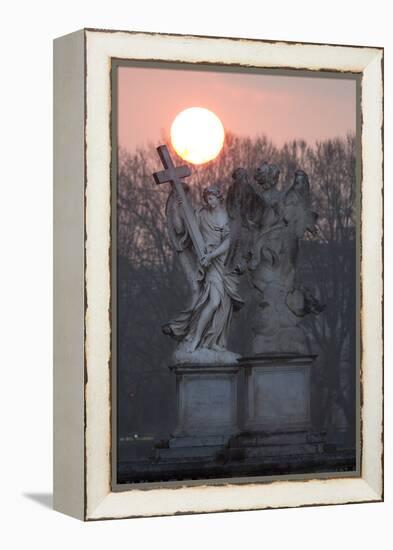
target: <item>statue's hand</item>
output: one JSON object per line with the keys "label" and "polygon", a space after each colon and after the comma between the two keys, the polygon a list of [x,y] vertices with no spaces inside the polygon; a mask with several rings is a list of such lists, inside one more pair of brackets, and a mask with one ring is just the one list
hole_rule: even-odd
{"label": "statue's hand", "polygon": [[211,254],[208,253],[201,257],[200,262],[203,267],[208,267],[210,264],[212,259]]}
{"label": "statue's hand", "polygon": [[307,227],[307,231],[314,237],[318,235],[319,231],[319,226],[317,225],[313,225],[315,226]]}

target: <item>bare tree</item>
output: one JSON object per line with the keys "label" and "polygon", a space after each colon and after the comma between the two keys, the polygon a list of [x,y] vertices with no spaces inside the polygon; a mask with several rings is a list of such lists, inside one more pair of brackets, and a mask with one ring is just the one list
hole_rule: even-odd
{"label": "bare tree", "polygon": [[305,267],[309,269],[309,278],[317,289],[321,301],[327,306],[323,315],[317,318],[310,318],[308,324],[314,340],[318,345],[320,356],[319,382],[320,394],[318,401],[319,414],[325,428],[332,424],[332,419],[339,407],[351,428],[350,438],[353,440],[355,434],[356,334],[356,232],[355,227],[356,203],[356,150],[354,136],[348,136],[346,140],[330,140],[316,144],[315,148],[307,148],[303,161],[310,176],[315,209],[319,214],[319,239],[313,243],[303,243],[303,248],[309,250],[305,256]]}

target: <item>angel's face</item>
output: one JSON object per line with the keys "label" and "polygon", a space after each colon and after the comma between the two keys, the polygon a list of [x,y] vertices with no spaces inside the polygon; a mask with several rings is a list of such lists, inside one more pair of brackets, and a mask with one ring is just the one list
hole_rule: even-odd
{"label": "angel's face", "polygon": [[219,204],[219,198],[215,195],[211,193],[210,192],[207,196],[207,202],[209,207],[213,209],[215,209]]}

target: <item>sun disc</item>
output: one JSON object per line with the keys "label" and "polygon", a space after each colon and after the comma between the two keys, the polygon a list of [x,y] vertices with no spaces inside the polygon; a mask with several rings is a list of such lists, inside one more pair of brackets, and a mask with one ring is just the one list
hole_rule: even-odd
{"label": "sun disc", "polygon": [[174,120],[171,127],[171,141],[174,148],[178,155],[185,160],[194,164],[201,164],[207,162],[216,158],[223,146],[225,135],[224,128],[219,118],[212,112],[207,109],[198,107],[193,107],[184,110],[179,113]]}

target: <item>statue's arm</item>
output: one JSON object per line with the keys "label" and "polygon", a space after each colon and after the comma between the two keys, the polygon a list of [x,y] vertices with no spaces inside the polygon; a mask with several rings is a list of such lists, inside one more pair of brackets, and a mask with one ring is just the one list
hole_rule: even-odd
{"label": "statue's arm", "polygon": [[218,257],[229,251],[230,241],[229,237],[228,237],[213,251],[209,254],[210,258],[213,259]]}
{"label": "statue's arm", "polygon": [[318,227],[317,222],[319,217],[317,213],[313,211],[309,210],[308,212],[307,219],[307,224],[306,229],[310,234],[315,235],[318,233]]}
{"label": "statue's arm", "polygon": [[202,257],[200,261],[202,266],[207,267],[213,259],[218,257],[227,253],[230,247],[230,241],[229,224],[224,231],[223,240],[219,246],[214,250]]}
{"label": "statue's arm", "polygon": [[172,220],[174,229],[177,234],[179,234],[183,233],[185,229],[184,222],[184,221],[181,215],[180,210],[182,202],[182,199],[176,195],[172,205]]}
{"label": "statue's arm", "polygon": [[230,248],[231,241],[230,232],[230,227],[228,222],[223,228],[222,237],[222,241],[220,245],[214,250],[210,253],[210,257],[211,259],[216,258],[227,253]]}
{"label": "statue's arm", "polygon": [[172,191],[168,198],[166,208],[166,213],[168,232],[170,241],[173,247],[177,252],[181,252],[190,246],[188,233],[183,220],[178,202],[176,193]]}

